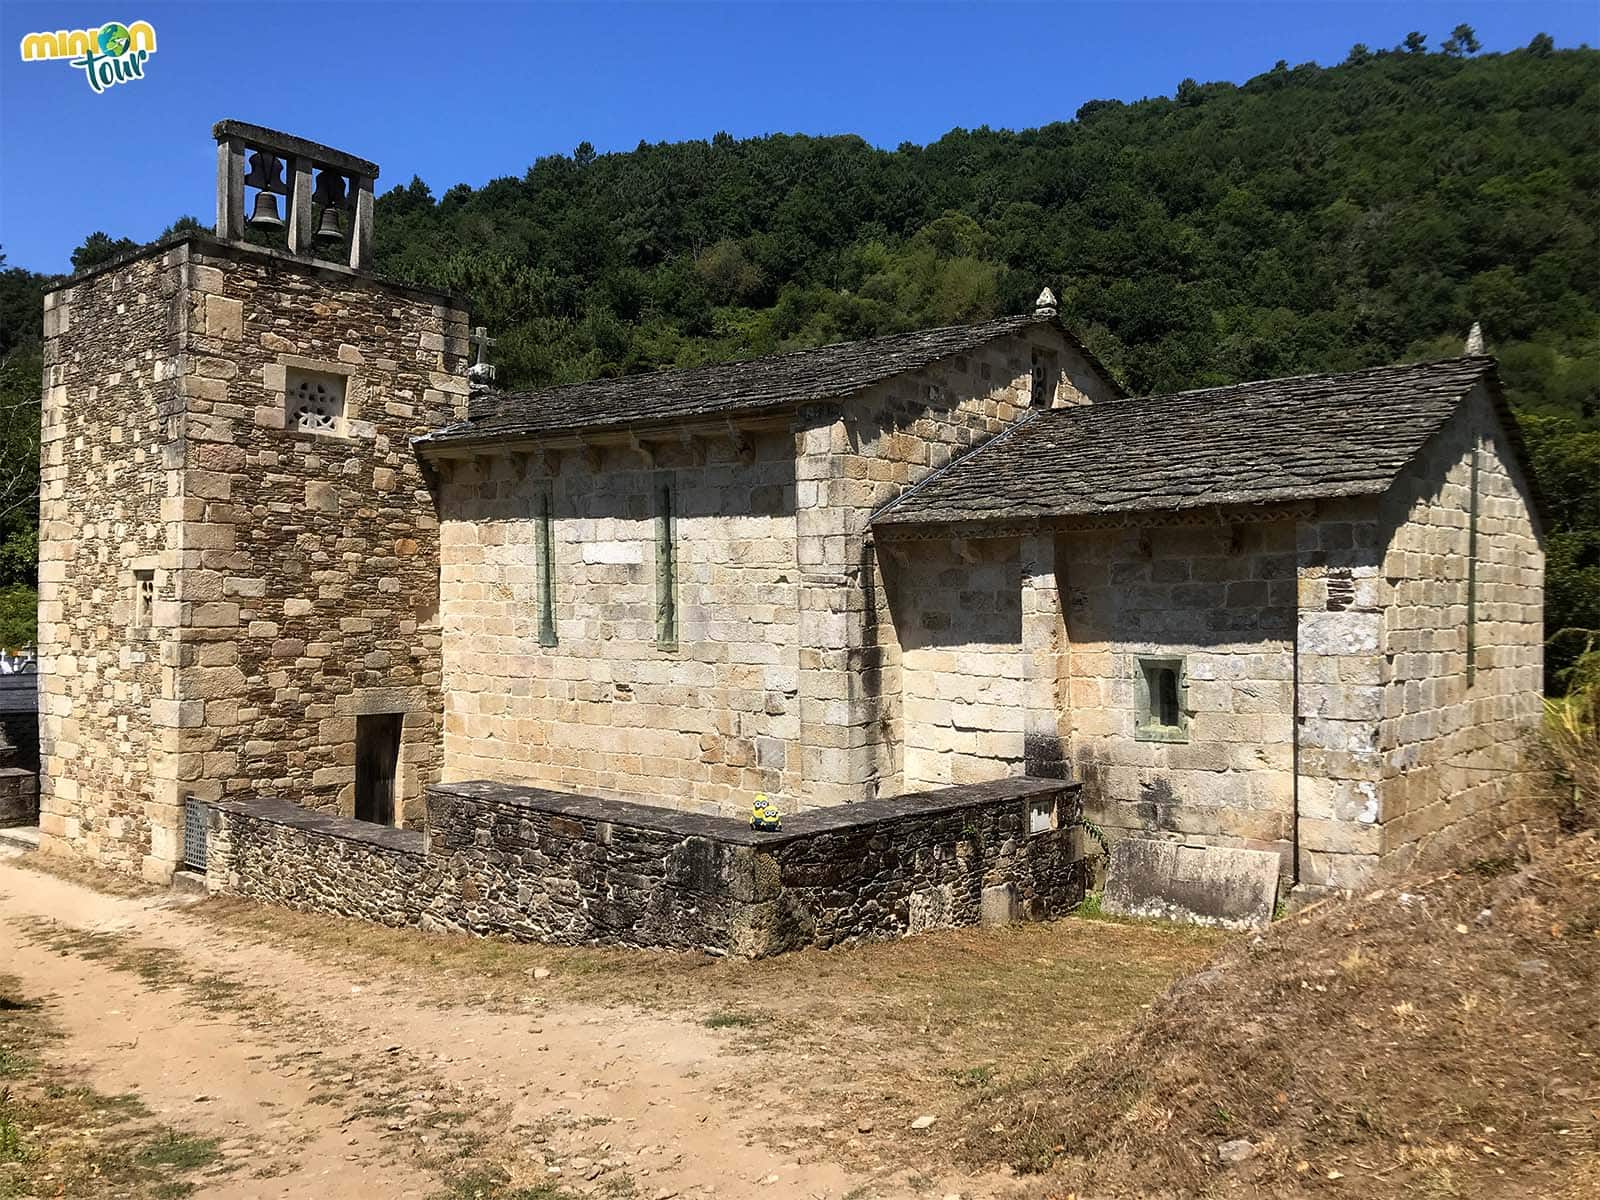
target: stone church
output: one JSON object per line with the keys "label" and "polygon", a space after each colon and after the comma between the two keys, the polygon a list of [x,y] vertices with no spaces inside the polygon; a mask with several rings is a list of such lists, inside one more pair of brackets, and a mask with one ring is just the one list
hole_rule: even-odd
{"label": "stone church", "polygon": [[[672,848],[710,839],[724,884],[763,852],[738,815],[765,792],[784,812],[789,837],[836,848],[862,821],[878,854],[900,828],[928,813],[1022,806],[997,848],[906,827],[916,852],[873,869],[916,875],[984,864],[972,877],[907,888],[897,929],[973,918],[997,888],[1034,913],[1054,911],[1024,861],[1031,834],[1076,825],[1079,811],[1114,838],[1276,854],[1283,880],[1308,888],[1354,885],[1379,867],[1491,830],[1508,811],[1519,739],[1540,711],[1543,559],[1540,510],[1490,357],[1444,360],[1155,396],[1130,397],[1061,322],[1046,291],[1032,313],[692,369],[521,392],[494,389],[462,300],[376,275],[368,265],[376,164],[308,141],[228,120],[218,125],[216,234],[185,233],[70,278],[45,300],[39,644],[44,849],[169,879],[207,831],[258,894],[314,905],[305,886],[268,895],[292,875],[318,872],[329,854],[432,870],[454,836],[498,848],[493,887],[458,862],[450,883],[410,874],[400,892],[454,887],[444,925],[492,928],[472,897],[504,894],[502,927],[541,937],[521,910],[553,903],[569,941],[665,908],[655,886],[679,876],[634,852],[625,875],[615,829],[645,829]],[[514,872],[562,876],[572,905]],[[603,862],[609,883],[563,862]]]}

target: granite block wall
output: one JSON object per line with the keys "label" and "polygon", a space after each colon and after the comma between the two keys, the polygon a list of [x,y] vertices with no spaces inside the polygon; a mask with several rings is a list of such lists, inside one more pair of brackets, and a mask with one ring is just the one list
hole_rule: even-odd
{"label": "granite block wall", "polygon": [[[795,563],[795,487],[791,437],[787,432],[751,433],[741,448],[727,437],[652,446],[649,459],[625,445],[441,463],[446,778],[521,781],[609,796],[649,796],[652,803],[745,811],[756,791],[789,798],[806,795],[799,751],[800,586]],[[676,640],[663,643],[657,621],[661,488],[672,489]],[[542,627],[541,521],[549,503],[553,639]]]}
{"label": "granite block wall", "polygon": [[[719,430],[635,431],[635,438],[555,439],[460,460],[440,459],[446,680],[445,777],[518,780],[706,810],[746,811],[755,791],[776,795],[787,810],[852,801],[987,774],[948,767],[902,774],[900,646],[867,525],[873,509],[963,451],[1013,424],[1028,408],[1035,351],[1051,359],[1050,402],[1079,403],[1111,393],[1057,331],[1042,327],[850,396]],[[674,486],[680,634],[674,646],[660,646],[655,621],[658,492],[666,481]],[[553,516],[554,644],[540,628],[539,520],[546,495]]]}
{"label": "granite block wall", "polygon": [[900,650],[900,697],[904,787],[913,790],[986,780],[1022,773],[1025,763],[1026,688],[1022,612],[1022,569],[1017,538],[918,541],[912,550],[890,551],[887,588]]}
{"label": "granite block wall", "polygon": [[1046,402],[1053,407],[1110,399],[1116,392],[1056,329],[1042,326],[897,378],[849,398],[826,419],[819,418],[798,448],[802,577],[812,595],[806,608],[817,615],[802,624],[802,643],[819,668],[802,676],[802,705],[809,773],[820,793],[843,800],[894,793],[917,786],[918,764],[907,776],[902,652],[892,600],[894,564],[885,564],[869,536],[870,513],[961,454],[1016,423],[1030,408],[1035,354],[1047,365]]}
{"label": "granite block wall", "polygon": [[1531,495],[1497,413],[1481,388],[1385,500],[1383,567],[1387,597],[1380,635],[1387,668],[1378,711],[1377,749],[1383,758],[1379,787],[1385,860],[1398,867],[1433,858],[1517,820],[1527,791],[1524,775],[1527,744],[1543,713],[1543,552]]}
{"label": "granite block wall", "polygon": [[1088,872],[1079,847],[1075,788],[1056,782],[1012,780],[815,811],[792,819],[781,833],[758,833],[731,819],[481,781],[441,785],[430,792],[428,831],[384,829],[266,799],[222,801],[212,807],[208,878],[211,891],[380,922],[560,943],[666,947],[757,957],[811,945],[831,946],[965,924],[1047,918],[1067,912],[1084,894]]}
{"label": "granite block wall", "polygon": [[[1117,836],[1154,831],[1193,842],[1289,852],[1293,795],[1295,583],[1294,572],[1295,525],[1289,520],[1066,532],[1057,539],[1055,553],[1066,623],[1065,708],[1074,776],[1084,781],[1086,814]],[[1181,702],[1186,728],[1181,741],[1145,740],[1137,733],[1141,659],[1181,658],[1184,683]]]}

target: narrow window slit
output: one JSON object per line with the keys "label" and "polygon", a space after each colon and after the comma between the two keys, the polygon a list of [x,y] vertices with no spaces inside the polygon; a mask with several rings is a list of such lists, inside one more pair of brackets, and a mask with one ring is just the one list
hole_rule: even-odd
{"label": "narrow window slit", "polygon": [[539,640],[541,645],[552,646],[557,645],[554,605],[554,543],[552,525],[552,497],[548,491],[540,495],[537,531],[538,578],[539,582]]}
{"label": "narrow window slit", "polygon": [[676,590],[677,575],[676,548],[676,536],[673,489],[670,483],[664,483],[659,487],[656,523],[656,585],[657,643],[664,647],[676,647],[679,635],[679,619]]}

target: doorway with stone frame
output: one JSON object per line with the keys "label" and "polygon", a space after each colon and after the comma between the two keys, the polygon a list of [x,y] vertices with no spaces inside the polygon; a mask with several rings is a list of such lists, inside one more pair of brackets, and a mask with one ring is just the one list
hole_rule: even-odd
{"label": "doorway with stone frame", "polygon": [[355,816],[357,820],[386,825],[396,824],[396,785],[399,772],[401,733],[404,717],[401,713],[360,714],[356,719],[356,747]]}

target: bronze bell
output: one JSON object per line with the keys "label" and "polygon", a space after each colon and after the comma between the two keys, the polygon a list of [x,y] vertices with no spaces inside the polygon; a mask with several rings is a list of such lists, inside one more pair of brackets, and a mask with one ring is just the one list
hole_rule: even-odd
{"label": "bronze bell", "polygon": [[336,210],[331,204],[322,209],[319,225],[314,235],[317,242],[332,243],[342,240],[343,234],[340,227]]}
{"label": "bronze bell", "polygon": [[248,223],[254,227],[270,229],[282,229],[284,224],[279,214],[276,196],[266,191],[257,191],[254,207]]}

